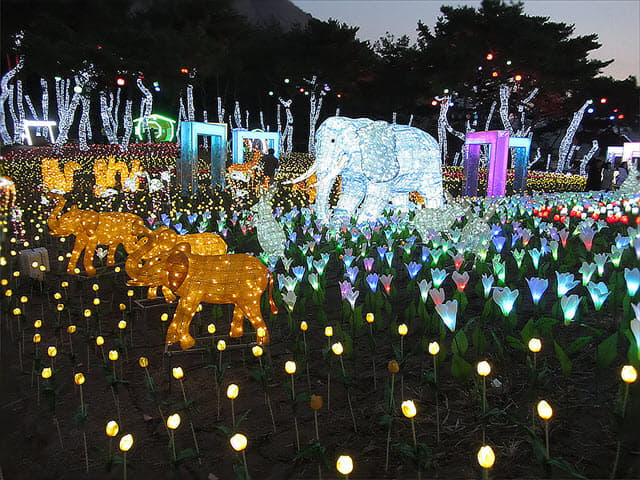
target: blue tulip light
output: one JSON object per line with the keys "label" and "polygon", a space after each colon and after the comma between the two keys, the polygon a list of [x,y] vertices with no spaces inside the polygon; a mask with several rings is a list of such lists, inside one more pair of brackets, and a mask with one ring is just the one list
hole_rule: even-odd
{"label": "blue tulip light", "polygon": [[600,310],[603,304],[610,294],[607,284],[603,282],[593,283],[595,282],[589,282],[586,287],[590,295],[595,307],[596,311]]}
{"label": "blue tulip light", "polygon": [[506,239],[504,236],[496,236],[492,239],[496,252],[501,253],[503,249]]}
{"label": "blue tulip light", "polygon": [[557,293],[559,298],[564,296],[571,290],[576,287],[579,283],[579,281],[575,280],[573,273],[562,273],[556,272],[557,282]]}
{"label": "blue tulip light", "polygon": [[640,271],[637,267],[632,270],[625,268],[624,272],[624,276],[626,283],[628,293],[630,297],[634,297],[640,287]]}
{"label": "blue tulip light", "polygon": [[381,261],[384,260],[384,256],[387,251],[387,247],[381,246],[382,247],[377,247],[377,252],[379,256]]}
{"label": "blue tulip light", "polygon": [[375,293],[377,290],[378,283],[379,279],[379,275],[375,273],[374,273],[367,275],[366,280],[366,281],[371,291]]}
{"label": "blue tulip light", "polygon": [[526,279],[531,293],[533,303],[536,305],[538,304],[548,287],[548,280],[535,277]]}
{"label": "blue tulip light", "polygon": [[526,253],[525,250],[520,250],[514,249],[513,251],[512,249],[512,254],[516,262],[518,268],[520,271],[522,264],[523,260]]}
{"label": "blue tulip light", "polygon": [[280,296],[285,303],[290,312],[294,312],[293,311],[297,298],[295,292],[291,291],[287,291],[284,295]]}
{"label": "blue tulip light", "polygon": [[630,323],[630,327],[632,334],[634,338],[637,349],[637,356],[639,361],[640,359],[640,320],[637,318],[633,318]]}
{"label": "blue tulip light", "polygon": [[344,255],[343,257],[343,261],[346,268],[349,268],[353,262],[355,258],[354,256],[350,255]]}
{"label": "blue tulip light", "polygon": [[569,325],[574,319],[576,315],[578,307],[582,298],[575,294],[573,295],[565,296],[561,298],[560,302],[561,306],[563,312],[565,325]]}
{"label": "blue tulip light", "polygon": [[318,291],[319,287],[319,283],[318,274],[316,273],[309,273],[308,278],[309,283],[315,291]]}
{"label": "blue tulip light", "polygon": [[405,264],[405,266],[411,279],[415,278],[419,272],[422,266],[422,265],[415,262],[410,262],[409,264]]}
{"label": "blue tulip light", "polygon": [[424,264],[425,263],[427,262],[429,258],[430,252],[429,248],[425,246],[422,247],[421,256],[421,260]]}
{"label": "blue tulip light", "polygon": [[432,268],[431,273],[434,288],[438,289],[447,277],[448,275],[446,271],[442,269]]}
{"label": "blue tulip light", "polygon": [[599,253],[594,256],[594,260],[597,266],[597,271],[599,276],[603,276],[604,272],[605,265],[609,257],[609,253]]}
{"label": "blue tulip light", "polygon": [[519,289],[511,290],[507,287],[497,287],[493,289],[493,299],[500,308],[504,316],[508,316],[512,310],[519,293]]}
{"label": "blue tulip light", "polygon": [[452,332],[455,331],[458,304],[457,300],[453,300],[445,302],[436,305],[435,309],[441,318],[446,327]]}
{"label": "blue tulip light", "polygon": [[291,277],[283,275],[278,275],[278,279],[280,284],[280,289],[284,288],[288,291],[290,292],[294,291],[298,281],[295,277]]}
{"label": "blue tulip light", "polygon": [[492,275],[488,274],[483,274],[481,279],[484,291],[484,296],[486,300],[489,296],[491,292],[492,287],[494,283],[494,278]]}
{"label": "blue tulip light", "polygon": [[557,261],[558,259],[558,254],[559,244],[557,241],[553,240],[549,242],[549,247],[552,254],[554,260]]}
{"label": "blue tulip light", "polygon": [[392,251],[387,251],[385,254],[385,258],[389,267],[393,266],[392,265],[394,254],[394,252]]}
{"label": "blue tulip light", "polygon": [[417,283],[420,291],[421,299],[423,303],[427,301],[429,293],[429,291],[432,287],[432,283],[428,281],[424,279]]}
{"label": "blue tulip light", "polygon": [[628,248],[631,242],[631,238],[627,236],[622,236],[619,232],[615,239],[615,243],[617,248],[623,249]]}
{"label": "blue tulip light", "polygon": [[345,297],[349,303],[353,311],[354,308],[355,310],[355,304],[356,300],[358,297],[360,292],[356,290],[351,290],[353,291],[348,292],[346,296]]}
{"label": "blue tulip light", "polygon": [[582,276],[582,283],[585,287],[590,281],[597,268],[595,263],[591,263],[583,262],[579,272]]}
{"label": "blue tulip light", "polygon": [[352,284],[354,284],[356,279],[359,272],[359,268],[356,266],[352,267],[350,267],[346,269],[346,273],[345,274]]}
{"label": "blue tulip light", "polygon": [[292,272],[295,276],[299,283],[300,282],[301,282],[304,276],[305,272],[305,268],[302,266],[295,266],[297,267],[293,267]]}
{"label": "blue tulip light", "polygon": [[538,270],[539,266],[539,261],[541,256],[541,252],[536,248],[533,248],[528,251],[530,257],[531,257],[534,268],[534,269]]}

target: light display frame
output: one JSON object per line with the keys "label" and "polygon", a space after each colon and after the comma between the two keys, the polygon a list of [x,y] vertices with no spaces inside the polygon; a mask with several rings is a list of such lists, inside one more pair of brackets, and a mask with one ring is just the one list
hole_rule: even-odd
{"label": "light display frame", "polygon": [[50,141],[55,143],[55,137],[53,131],[53,126],[57,127],[57,122],[52,120],[26,120],[26,119],[22,121],[23,127],[23,137],[27,142],[28,145],[33,145],[33,141],[30,132],[30,128],[42,127],[46,127],[49,134]]}
{"label": "light display frame", "polygon": [[223,123],[211,123],[182,121],[180,130],[181,150],[181,156],[177,163],[176,176],[184,194],[189,191],[196,193],[198,189],[197,184],[198,140],[198,136],[210,136],[211,144],[210,150],[211,158],[211,182],[212,188],[218,185],[223,188],[225,183],[224,176],[226,164],[227,124]]}
{"label": "light display frame", "polygon": [[[166,142],[170,142],[175,138],[176,125],[177,121],[159,114],[150,114],[147,120],[147,123],[150,129],[153,128],[157,129],[158,135],[153,137],[155,141]],[[140,141],[144,141],[143,123],[144,125],[144,117],[140,117],[133,120],[134,126],[134,134]]]}
{"label": "light display frame", "polygon": [[606,162],[614,164],[615,162],[615,158],[618,157],[622,157],[624,152],[624,147],[622,146],[609,146],[607,149],[606,158]]}
{"label": "light display frame", "polygon": [[249,130],[237,128],[232,130],[232,164],[239,164],[244,163],[244,150],[245,140],[248,140],[252,142],[259,141],[262,146],[261,150],[263,154],[266,154],[269,148],[273,148],[275,153],[274,154],[278,159],[280,155],[280,134],[277,132],[267,132],[257,129],[249,131]]}
{"label": "light display frame", "polygon": [[505,130],[492,130],[494,131],[477,132],[467,133],[465,141],[464,178],[463,195],[473,197],[477,196],[478,190],[478,171],[481,149],[481,145],[490,145],[490,155],[488,176],[487,183],[487,197],[493,197],[504,196],[506,191],[506,174],[508,159],[509,138],[510,138],[509,132]]}
{"label": "light display frame", "polygon": [[515,149],[515,158],[513,167],[515,172],[515,175],[513,189],[515,193],[524,193],[526,186],[527,174],[531,143],[531,138],[527,137],[509,137],[509,149]]}

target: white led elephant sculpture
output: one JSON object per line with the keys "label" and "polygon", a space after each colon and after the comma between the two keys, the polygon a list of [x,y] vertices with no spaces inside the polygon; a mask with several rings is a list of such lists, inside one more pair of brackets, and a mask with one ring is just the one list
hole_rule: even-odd
{"label": "white led elephant sculpture", "polygon": [[309,170],[289,183],[296,183],[304,180],[315,173],[317,177],[317,193],[315,207],[319,220],[328,221],[331,215],[328,206],[330,191],[337,176],[341,175],[341,191],[339,200],[333,212],[333,217],[350,217],[358,214],[358,222],[375,221],[390,202],[394,208],[409,209],[409,192],[416,191],[421,194],[427,207],[434,208],[443,205],[443,188],[440,149],[436,140],[424,131],[412,127],[367,119],[353,119],[345,117],[330,117],[322,123],[316,134],[316,160]]}

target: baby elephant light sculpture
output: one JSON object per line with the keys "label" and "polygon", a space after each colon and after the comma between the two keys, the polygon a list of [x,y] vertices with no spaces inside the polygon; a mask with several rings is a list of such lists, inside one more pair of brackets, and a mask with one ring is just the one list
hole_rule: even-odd
{"label": "baby elephant light sculpture", "polygon": [[189,243],[179,243],[169,253],[144,261],[144,256],[154,246],[143,236],[140,248],[129,257],[128,261],[142,263],[137,276],[129,281],[127,285],[136,286],[164,285],[180,298],[176,311],[167,332],[167,345],[178,342],[184,351],[194,345],[195,341],[189,332],[190,323],[200,303],[233,304],[234,309],[230,332],[230,337],[239,337],[243,335],[243,320],[246,316],[259,334],[256,341],[260,344],[269,343],[269,334],[260,309],[260,298],[269,285],[269,300],[272,313],[278,313],[272,296],[273,286],[273,276],[260,260],[250,255],[244,254],[216,255],[199,255],[192,253]]}
{"label": "baby elephant light sculpture", "polygon": [[128,254],[134,251],[137,246],[137,237],[133,232],[144,226],[144,221],[138,216],[134,214],[118,212],[97,212],[93,210],[80,210],[74,205],[65,213],[61,215],[62,210],[66,203],[65,198],[57,194],[49,194],[49,199],[57,199],[57,203],[47,221],[51,236],[64,236],[75,235],[76,238],[67,268],[67,273],[74,274],[78,259],[84,250],[83,264],[88,275],[95,275],[96,271],[93,265],[93,259],[97,245],[108,245],[107,265],[112,266],[115,262],[115,254],[118,246],[122,244]]}
{"label": "baby elephant light sculpture", "polygon": [[[125,264],[125,270],[130,277],[135,279],[145,272],[139,260],[147,260],[167,254],[179,243],[189,243],[192,253],[200,255],[223,255],[227,253],[227,245],[221,237],[213,233],[206,232],[194,234],[180,235],[170,228],[163,226],[154,231],[143,227],[136,230],[133,234],[146,236],[147,247],[146,252],[142,257],[138,255],[130,255]],[[162,292],[167,302],[172,302],[176,298],[168,287],[159,284],[149,285],[147,298],[152,299],[157,297],[158,286],[162,288]]]}
{"label": "baby elephant light sculpture", "polygon": [[337,176],[341,176],[342,189],[338,203],[333,214],[340,217],[351,217],[360,207],[358,222],[376,220],[389,202],[396,208],[409,209],[409,193],[416,190],[424,197],[426,206],[432,208],[441,206],[443,202],[443,188],[439,143],[426,132],[412,127],[367,119],[354,119],[343,117],[331,117],[323,122],[316,135],[316,160],[307,172],[287,183],[299,183],[315,173],[317,178],[316,210],[319,218],[326,221],[329,217],[328,205],[331,188]]}

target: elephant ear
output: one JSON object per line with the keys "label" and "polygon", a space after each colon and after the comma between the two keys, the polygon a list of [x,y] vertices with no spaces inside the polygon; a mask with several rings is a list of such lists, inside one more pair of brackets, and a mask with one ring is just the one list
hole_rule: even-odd
{"label": "elephant ear", "polygon": [[391,180],[397,176],[400,170],[399,162],[397,158],[396,147],[396,136],[391,125],[383,121],[377,121],[369,124],[364,127],[357,130],[356,135],[359,144],[361,155],[361,166],[364,174],[369,181],[376,183],[386,182]]}
{"label": "elephant ear", "polygon": [[188,255],[191,251],[189,243],[182,242],[175,246],[171,251],[167,259],[168,285],[170,289],[174,292],[182,285],[188,273],[189,265],[189,259]]}

